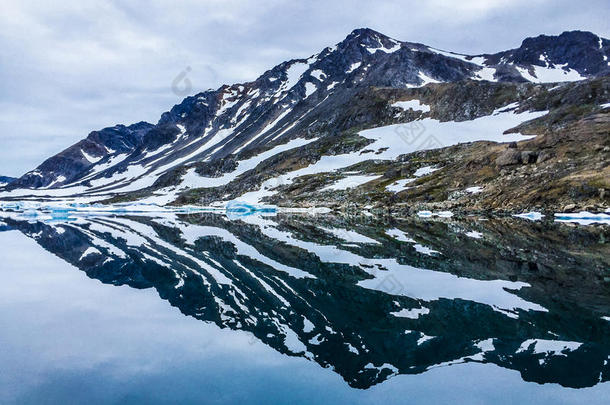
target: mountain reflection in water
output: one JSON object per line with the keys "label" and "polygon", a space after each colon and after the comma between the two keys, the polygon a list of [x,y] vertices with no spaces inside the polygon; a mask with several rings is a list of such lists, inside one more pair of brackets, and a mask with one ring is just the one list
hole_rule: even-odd
{"label": "mountain reflection in water", "polygon": [[607,227],[581,227],[506,219],[480,220],[426,219],[384,220],[359,217],[288,215],[228,217],[218,214],[171,214],[86,216],[40,219],[5,212],[0,220],[0,231],[15,229],[34,239],[39,245],[103,283],[156,289],[161,297],[184,314],[228,329],[248,331],[261,342],[284,354],[304,357],[338,373],[352,387],[366,389],[397,374],[419,374],[438,366],[469,362],[493,363],[501,367],[519,371],[524,380],[577,388],[593,386],[610,378],[610,328],[610,249],[606,241]]}

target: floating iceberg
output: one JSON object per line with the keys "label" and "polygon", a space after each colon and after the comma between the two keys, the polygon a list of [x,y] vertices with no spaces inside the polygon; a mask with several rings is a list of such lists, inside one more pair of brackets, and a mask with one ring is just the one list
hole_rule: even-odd
{"label": "floating iceberg", "polygon": [[425,210],[423,211],[418,211],[417,215],[422,218],[430,218],[436,216],[440,218],[450,218],[453,216],[453,212],[447,211],[433,212]]}
{"label": "floating iceberg", "polygon": [[534,211],[530,212],[512,215],[515,217],[526,219],[533,221],[538,221],[540,220],[545,216],[539,212]]}
{"label": "floating iceberg", "polygon": [[605,213],[600,213],[596,214],[585,211],[582,211],[578,213],[555,213],[555,222],[570,222],[577,223],[582,225],[586,225],[597,224],[595,223],[610,225],[610,215]]}
{"label": "floating iceberg", "polygon": [[273,206],[269,206],[250,204],[242,202],[236,201],[232,201],[227,204],[225,209],[227,216],[232,219],[235,218],[243,217],[255,214],[277,214],[277,207]]}

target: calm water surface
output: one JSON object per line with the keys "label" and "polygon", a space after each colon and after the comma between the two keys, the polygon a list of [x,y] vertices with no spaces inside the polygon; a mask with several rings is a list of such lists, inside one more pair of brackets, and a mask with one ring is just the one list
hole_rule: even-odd
{"label": "calm water surface", "polygon": [[529,222],[516,219],[373,220],[366,218],[288,216],[227,218],[221,215],[116,216],[43,218],[4,213],[0,220],[0,403],[36,404],[47,403],[291,403],[402,404],[459,403],[464,404],[503,403],[602,404],[610,401],[610,289],[608,227]]}

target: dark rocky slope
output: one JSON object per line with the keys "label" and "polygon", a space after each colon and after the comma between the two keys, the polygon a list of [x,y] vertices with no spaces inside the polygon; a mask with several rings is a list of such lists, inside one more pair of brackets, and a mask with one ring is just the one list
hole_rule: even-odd
{"label": "dark rocky slope", "polygon": [[[385,125],[404,122],[402,129],[410,137],[414,130],[422,139],[428,136],[427,129],[412,119],[428,116],[443,121],[464,121],[488,115],[498,108],[514,102],[519,103],[519,110],[546,110],[550,113],[513,130],[538,134],[535,139],[512,144],[498,144],[490,142],[476,142],[418,152],[402,156],[396,161],[374,161],[374,154],[366,154],[352,165],[336,172],[304,176],[289,184],[278,184],[275,195],[266,201],[281,206],[325,206],[341,209],[370,206],[385,212],[404,212],[409,210],[442,209],[473,211],[573,210],[578,209],[602,211],[610,207],[610,168],[610,108],[600,106],[610,100],[610,78],[605,77],[564,85],[560,88],[550,85],[474,82],[429,85],[418,89],[369,88],[359,93],[350,109],[337,111],[332,117],[321,115],[316,122],[321,126],[340,127],[348,121],[353,127],[332,138],[325,138],[304,148],[284,153],[276,159],[283,165],[266,162],[224,187],[212,189],[189,190],[179,198],[178,203],[209,203],[227,195],[231,198],[237,198],[246,191],[255,188],[267,179],[299,168],[319,158],[318,152],[325,149],[326,142],[343,145],[347,150],[359,150],[367,140],[357,135],[357,131],[381,122]],[[352,189],[325,191],[325,187],[355,171],[364,174],[377,174],[380,178]],[[433,166],[441,169],[409,183],[410,189],[397,193],[388,191],[386,187],[403,178],[412,178],[416,170],[428,166]],[[393,100],[417,99],[431,106],[431,112],[403,111],[388,106]],[[474,194],[463,192],[468,187],[480,187],[485,191]],[[405,141],[398,133],[397,142]],[[356,115],[360,121],[352,123]]]}
{"label": "dark rocky slope", "polygon": [[0,185],[7,185],[12,182],[16,180],[16,178],[5,176],[0,176]]}
{"label": "dark rocky slope", "polygon": [[[550,90],[554,85],[531,85],[534,81],[593,79],[607,76],[610,70],[607,60],[610,49],[609,41],[589,33],[577,31],[526,39],[519,48],[490,55],[469,56],[440,51],[422,44],[401,42],[369,29],[357,29],[340,43],[306,59],[287,61],[266,72],[253,82],[225,86],[189,97],[164,114],[156,125],[144,123],[109,128],[91,133],[87,138],[46,161],[39,167],[8,186],[15,196],[27,195],[27,189],[51,189],[48,194],[58,196],[95,195],[101,200],[111,197],[113,201],[131,200],[151,195],[153,191],[178,185],[183,175],[191,168],[204,179],[233,171],[240,161],[295,138],[319,138],[317,142],[302,149],[302,157],[294,152],[283,155],[291,161],[285,162],[277,157],[261,166],[264,172],[242,176],[244,180],[215,190],[187,190],[176,199],[178,203],[210,201],[228,188],[235,196],[238,191],[250,191],[271,173],[279,173],[314,162],[327,153],[338,153],[363,146],[355,134],[362,129],[397,123],[408,123],[426,116],[445,121],[462,121],[490,114],[494,109],[516,101],[521,103],[520,109],[542,110],[546,108],[560,115],[557,125],[563,125],[572,114],[582,118],[587,106],[580,110],[574,106],[588,97],[587,104],[608,102],[605,86],[601,93],[579,94],[557,99]],[[433,108],[428,115],[389,107],[393,101],[418,98]],[[567,116],[560,111],[566,108],[575,108]],[[528,97],[535,97],[536,103],[529,102]]]}

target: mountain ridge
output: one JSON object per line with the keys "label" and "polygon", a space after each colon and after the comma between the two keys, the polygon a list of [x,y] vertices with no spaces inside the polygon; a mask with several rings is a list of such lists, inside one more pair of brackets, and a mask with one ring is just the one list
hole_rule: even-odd
{"label": "mountain ridge", "polygon": [[[566,32],[558,36],[540,36],[525,39],[519,48],[486,55],[465,55],[438,50],[422,44],[398,41],[368,28],[354,29],[342,42],[304,59],[294,59],[278,64],[250,82],[223,86],[187,97],[162,115],[157,124],[139,123],[128,126],[120,125],[92,132],[88,137],[47,160],[8,186],[9,191],[23,189],[35,190],[34,194],[45,195],[44,190],[49,190],[49,196],[69,196],[86,195],[104,197],[154,188],[158,181],[172,171],[188,170],[203,162],[242,161],[257,150],[265,150],[297,138],[326,137],[359,125],[358,110],[349,115],[350,125],[334,127],[318,119],[323,111],[331,118],[350,108],[349,104],[372,88],[416,89],[441,83],[459,83],[463,81],[488,81],[498,83],[536,83],[551,78],[552,82],[581,80],[606,76],[610,71],[607,56],[610,42],[591,33],[578,31]],[[381,115],[370,123],[382,125],[391,122],[391,117]]]}
{"label": "mountain ridge", "polygon": [[7,185],[16,180],[16,178],[7,176],[0,176],[0,187]]}

